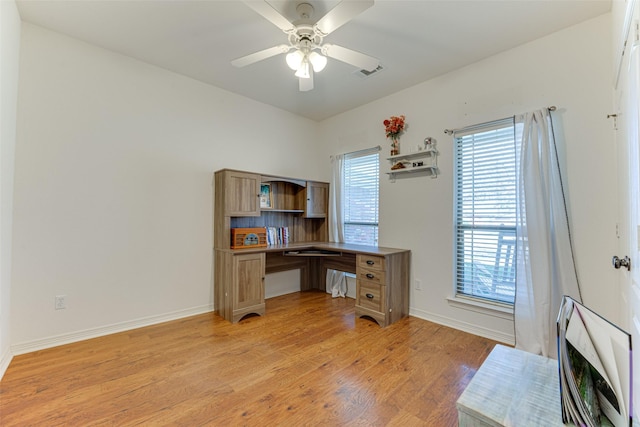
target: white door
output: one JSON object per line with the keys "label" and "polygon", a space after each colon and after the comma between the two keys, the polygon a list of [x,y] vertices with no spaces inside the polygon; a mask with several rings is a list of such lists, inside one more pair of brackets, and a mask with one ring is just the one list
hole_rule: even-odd
{"label": "white door", "polygon": [[[618,274],[619,282],[618,288],[620,297],[620,314],[618,319],[610,319],[623,328],[630,332],[633,320],[633,306],[637,307],[636,311],[640,316],[640,299],[634,303],[632,294],[634,274],[638,271],[636,264],[639,260],[633,250],[637,247],[637,223],[635,202],[638,198],[637,177],[638,160],[634,152],[634,145],[629,137],[627,110],[628,87],[625,86],[629,75],[625,72],[615,94],[616,114],[612,119],[612,124],[616,129],[615,136],[616,140],[618,185],[618,221],[616,225],[616,232],[618,239],[618,252],[612,255],[612,265],[614,256],[621,260],[628,256],[633,269],[620,265]],[[640,298],[640,293],[636,296]]]}
{"label": "white door", "polygon": [[[619,246],[617,255],[619,258],[630,257],[631,269],[621,266],[619,276],[619,287],[621,310],[620,326],[631,333],[633,346],[637,348],[640,338],[640,158],[640,145],[638,127],[640,96],[638,89],[640,66],[638,58],[640,47],[632,48],[638,37],[637,21],[640,2],[627,0],[627,6],[625,13],[623,28],[630,28],[624,53],[621,58],[616,90],[616,140],[618,164],[619,217],[618,228]],[[634,420],[638,420],[638,412],[640,408],[640,374],[637,369],[640,365],[640,350],[633,352],[634,377],[633,382],[633,396]],[[626,34],[619,38],[615,49],[621,53]],[[635,4],[634,11],[630,8]]]}

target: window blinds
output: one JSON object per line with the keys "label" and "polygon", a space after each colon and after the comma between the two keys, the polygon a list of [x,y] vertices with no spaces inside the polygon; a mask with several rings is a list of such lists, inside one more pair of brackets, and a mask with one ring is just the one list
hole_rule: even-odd
{"label": "window blinds", "polygon": [[456,294],[487,300],[513,304],[515,293],[515,257],[516,181],[514,123],[512,118],[463,129],[454,133],[455,155],[455,269]]}
{"label": "window blinds", "polygon": [[345,242],[349,243],[369,245],[377,245],[378,239],[378,207],[379,185],[379,148],[345,154],[344,161],[344,234]]}

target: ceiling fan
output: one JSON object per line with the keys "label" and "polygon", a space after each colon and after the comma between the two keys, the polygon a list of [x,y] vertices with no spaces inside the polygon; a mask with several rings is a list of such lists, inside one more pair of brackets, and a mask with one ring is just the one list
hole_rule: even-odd
{"label": "ceiling fan", "polygon": [[243,67],[279,54],[287,53],[286,62],[291,69],[296,70],[295,74],[299,79],[299,91],[308,91],[313,89],[313,73],[321,71],[326,65],[328,57],[335,59],[368,71],[374,71],[379,65],[379,60],[375,58],[353,50],[334,44],[323,44],[323,38],[373,5],[375,0],[360,0],[356,1],[344,0],[326,14],[315,23],[311,20],[314,10],[313,6],[308,3],[300,3],[295,10],[301,18],[295,24],[291,22],[265,1],[251,1],[247,0],[246,4],[258,13],[288,34],[288,44],[283,44],[262,50],[234,60],[230,63],[237,67]]}

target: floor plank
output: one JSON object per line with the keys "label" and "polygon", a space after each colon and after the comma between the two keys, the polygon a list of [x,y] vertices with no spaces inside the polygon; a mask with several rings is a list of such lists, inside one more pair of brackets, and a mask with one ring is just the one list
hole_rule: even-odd
{"label": "floor plank", "polygon": [[351,426],[416,425],[457,426],[455,402],[496,342],[412,317],[406,318],[384,329],[370,319],[355,319],[353,299],[332,299],[327,293],[303,292],[267,299],[267,316],[247,318],[234,325],[213,313],[201,315],[14,357],[0,384],[0,423],[4,426],[42,425],[53,426],[213,425],[228,426],[276,425]]}

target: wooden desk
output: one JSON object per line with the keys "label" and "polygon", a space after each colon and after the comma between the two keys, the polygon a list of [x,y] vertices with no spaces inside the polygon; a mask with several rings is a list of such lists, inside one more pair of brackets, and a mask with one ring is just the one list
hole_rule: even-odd
{"label": "wooden desk", "polygon": [[[410,250],[327,243],[328,204],[329,184],[310,180],[269,175],[229,169],[222,169],[214,173],[214,307],[222,317],[234,323],[250,313],[265,315],[264,288],[264,274],[293,269],[301,269],[301,290],[325,290],[326,269],[334,269],[357,274],[355,311],[357,316],[370,316],[383,327],[409,314]],[[274,227],[288,230],[289,245],[258,248],[231,249],[231,230],[235,228],[259,228]],[[261,195],[263,186],[265,191],[264,204]],[[332,252],[328,253],[309,253],[309,251]]]}
{"label": "wooden desk", "polygon": [[557,360],[544,357],[500,345],[496,346],[479,369],[457,402],[458,416],[458,425],[464,427],[493,426],[546,427],[563,426],[560,400],[558,367]]}
{"label": "wooden desk", "polygon": [[216,308],[221,316],[234,323],[250,313],[265,315],[264,292],[264,274],[295,269],[300,269],[301,290],[326,290],[326,269],[334,269],[356,274],[356,316],[369,316],[382,326],[386,326],[408,315],[409,305],[410,250],[401,249],[321,242],[311,242],[261,248],[239,249],[241,250],[215,249],[215,275],[214,280]]}

